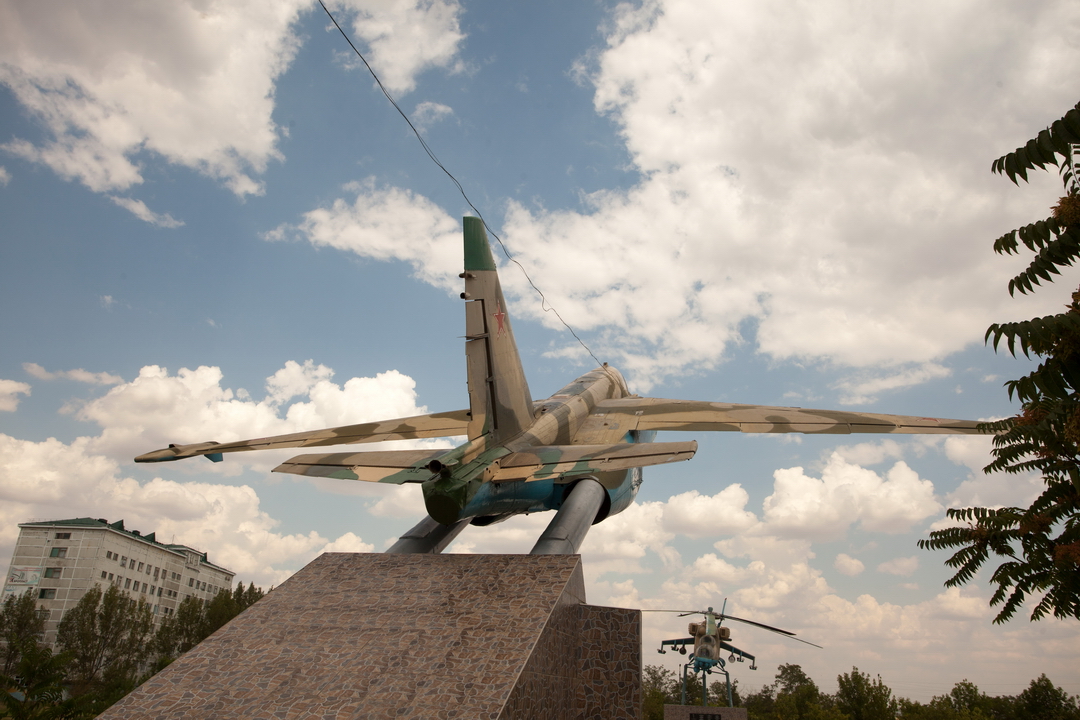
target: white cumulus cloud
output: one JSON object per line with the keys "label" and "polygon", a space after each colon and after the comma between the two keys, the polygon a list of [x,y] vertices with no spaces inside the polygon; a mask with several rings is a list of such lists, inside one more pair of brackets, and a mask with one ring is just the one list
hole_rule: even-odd
{"label": "white cumulus cloud", "polygon": [[[148,5],[126,0],[103,5],[8,3],[0,11],[0,82],[8,86],[22,106],[45,126],[50,138],[38,144],[16,137],[2,146],[9,152],[38,163],[97,192],[119,192],[144,181],[137,155],[146,151],[219,180],[240,197],[263,192],[259,176],[271,161],[282,158],[278,146],[280,130],[273,121],[275,82],[291,63],[301,42],[294,24],[312,6],[308,0],[241,1],[209,4],[193,0]],[[457,68],[456,55],[464,35],[459,28],[460,5],[449,0],[341,0],[332,6],[354,12],[353,32],[370,46],[370,60],[390,89],[404,92],[414,87],[417,74],[431,67]],[[114,197],[115,202],[150,223],[174,228],[180,221],[152,212],[140,201]]]}
{"label": "white cumulus cloud", "polygon": [[[1037,200],[987,172],[988,160],[1020,142],[1076,101],[1043,67],[1039,48],[1055,37],[1062,67],[1080,57],[1066,30],[1080,11],[1064,1],[1049,1],[1021,12],[1003,0],[986,7],[921,0],[886,9],[833,2],[793,8],[771,0],[747,13],[739,3],[658,1],[619,5],[607,30],[607,44],[584,74],[595,87],[594,108],[615,121],[639,180],[626,190],[600,190],[584,197],[584,210],[549,209],[509,202],[501,234],[550,302],[598,353],[617,362],[643,391],[660,378],[691,369],[712,369],[750,331],[759,351],[773,359],[806,359],[877,370],[838,387],[852,403],[949,374],[942,358],[978,341],[988,322],[1037,314],[1054,305],[1048,297],[1010,299],[1003,288],[1012,271],[986,245],[1019,218],[1046,212]],[[443,287],[460,260],[437,241],[452,225],[426,198],[395,189],[376,190],[370,182],[357,196],[309,213],[299,229],[309,240],[375,258],[406,260],[427,281]],[[555,327],[557,323],[522,277],[510,272],[502,278],[516,311]],[[935,17],[935,32],[925,33],[925,17]],[[388,207],[417,213],[390,216]]]}
{"label": "white cumulus cloud", "polygon": [[425,130],[434,124],[454,114],[453,109],[443,104],[430,101],[424,101],[417,105],[411,116],[412,123],[422,130]]}
{"label": "white cumulus cloud", "polygon": [[[350,532],[332,541],[314,531],[286,534],[277,529],[279,522],[262,509],[255,489],[248,485],[231,485],[202,480],[181,482],[156,478],[143,482],[125,475],[120,467],[135,454],[176,442],[252,437],[424,413],[425,409],[416,404],[415,381],[393,370],[369,378],[351,378],[342,384],[332,383],[333,369],[310,362],[289,362],[267,380],[267,394],[261,401],[225,387],[219,368],[181,369],[175,376],[156,366],[144,367],[136,379],[127,383],[106,374],[77,371],[50,372],[29,363],[26,370],[42,380],[63,377],[101,384],[117,383],[104,395],[76,409],[76,418],[97,424],[101,433],[63,442],[51,437],[38,443],[0,434],[0,552],[14,544],[18,523],[34,517],[102,517],[125,520],[128,526],[212,552],[214,561],[264,585],[278,583],[321,551],[370,552],[375,546]],[[412,490],[321,479],[313,484],[325,490],[380,497],[374,504],[386,516],[402,512],[407,495],[415,513],[424,505]],[[228,464],[227,474],[235,474],[246,465],[268,471],[278,460],[238,454],[219,464],[201,463],[185,470],[202,474]],[[28,391],[29,384],[0,380],[0,398]]]}
{"label": "white cumulus cloud", "polygon": [[843,381],[835,386],[842,391],[840,402],[847,404],[867,404],[875,401],[877,395],[883,392],[905,388],[920,384],[930,380],[949,376],[952,370],[937,363],[925,363],[916,367],[875,377],[868,377]]}
{"label": "white cumulus cloud", "polygon": [[757,516],[745,509],[750,495],[738,484],[733,484],[713,496],[701,495],[696,489],[671,497],[664,505],[662,519],[664,528],[670,532],[693,537],[705,537],[737,534],[757,523]]}
{"label": "white cumulus cloud", "polygon": [[919,561],[917,556],[895,558],[881,563],[877,567],[878,571],[881,572],[901,576],[910,576],[918,569]]}
{"label": "white cumulus cloud", "polygon": [[21,399],[19,395],[31,395],[31,387],[29,384],[12,380],[0,379],[0,412],[15,412]]}
{"label": "white cumulus cloud", "polygon": [[823,469],[820,479],[809,476],[801,467],[777,470],[774,474],[774,493],[765,499],[763,518],[769,530],[783,536],[822,540],[842,538],[850,526],[858,523],[862,529],[875,532],[897,533],[909,530],[913,524],[940,511],[941,505],[935,500],[933,483],[922,479],[904,462],[897,462],[883,476],[873,471],[850,463],[834,452]]}
{"label": "white cumulus cloud", "polygon": [[143,201],[130,198],[126,198],[117,196],[110,196],[110,199],[117,205],[127,210],[143,221],[156,226],[166,228],[175,228],[183,226],[185,222],[177,220],[167,213],[161,214],[155,212],[149,209]]}
{"label": "white cumulus cloud", "polygon": [[272,120],[274,81],[290,64],[298,44],[290,29],[306,3],[296,0],[241,2],[208,5],[192,1],[143,6],[129,1],[97,7],[78,3],[49,7],[33,3],[8,4],[0,37],[0,80],[12,90],[20,103],[45,125],[51,137],[39,146],[18,138],[7,143],[6,149],[100,192],[123,190],[144,181],[134,155],[145,150],[220,180],[239,196],[262,192],[256,177],[278,154],[278,130]]}
{"label": "white cumulus cloud", "polygon": [[50,372],[37,363],[24,363],[23,368],[29,375],[42,380],[66,379],[93,385],[115,385],[124,382],[122,377],[105,372],[94,373],[80,368],[71,370]]}
{"label": "white cumulus cloud", "polygon": [[845,575],[852,576],[858,575],[864,571],[865,565],[860,560],[843,553],[839,553],[834,560],[834,568]]}
{"label": "white cumulus cloud", "polygon": [[417,74],[430,67],[443,67],[453,71],[462,69],[460,63],[455,62],[460,43],[465,37],[460,28],[461,5],[454,0],[336,0],[328,4],[331,9],[343,9],[355,13],[352,31],[370,47],[368,61],[379,76],[384,86],[394,93],[403,94],[415,89]]}
{"label": "white cumulus cloud", "polygon": [[330,206],[309,211],[297,228],[281,227],[267,235],[268,240],[280,239],[296,231],[313,245],[332,247],[377,260],[402,260],[411,264],[418,278],[438,287],[456,291],[460,283],[457,277],[461,263],[461,233],[460,220],[456,220],[429,200],[410,191],[392,187],[379,189],[371,178],[363,182],[349,184],[345,190],[355,194],[355,200],[337,199]]}
{"label": "white cumulus cloud", "polygon": [[122,474],[116,461],[94,452],[88,437],[66,444],[52,438],[39,442],[21,440],[0,434],[0,533],[0,548],[9,553],[18,534],[17,524],[34,517],[104,517],[111,520],[124,519],[127,527],[157,533],[159,538],[210,551],[211,560],[265,586],[282,581],[297,566],[310,560],[328,541],[313,530],[307,534],[284,534],[275,529],[278,522],[261,509],[257,494],[249,485],[233,486],[202,482],[181,483],[157,478],[143,484]]}
{"label": "white cumulus cloud", "polygon": [[[103,432],[92,440],[94,451],[125,459],[171,443],[182,444],[212,440],[224,442],[425,413],[427,409],[416,405],[415,381],[393,369],[371,378],[351,378],[341,385],[331,382],[332,370],[308,361],[302,364],[291,361],[268,380],[268,395],[257,401],[222,385],[223,372],[217,367],[181,368],[175,376],[159,366],[145,366],[133,381],[115,386],[105,395],[83,405],[75,414],[79,419],[100,424]],[[237,472],[244,464],[266,470],[281,460],[271,453],[230,455],[230,462],[211,467],[216,472]],[[296,393],[307,397],[284,406]]]}

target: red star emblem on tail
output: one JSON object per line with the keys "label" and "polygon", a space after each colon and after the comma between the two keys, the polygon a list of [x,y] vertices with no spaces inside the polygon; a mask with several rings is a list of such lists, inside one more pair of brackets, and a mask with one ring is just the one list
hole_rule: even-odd
{"label": "red star emblem on tail", "polygon": [[504,320],[506,316],[501,307],[501,301],[496,299],[496,312],[492,313],[492,316],[496,319],[498,327],[497,330],[497,337],[501,337],[505,331]]}

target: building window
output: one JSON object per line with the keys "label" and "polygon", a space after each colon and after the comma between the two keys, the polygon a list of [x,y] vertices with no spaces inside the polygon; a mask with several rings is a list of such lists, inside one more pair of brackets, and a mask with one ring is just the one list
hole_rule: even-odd
{"label": "building window", "polygon": [[158,586],[157,593],[158,597],[161,597],[163,593],[163,589],[165,588],[159,587]]}
{"label": "building window", "polygon": [[108,580],[112,581],[114,577],[113,574],[114,573],[108,573]]}
{"label": "building window", "polygon": [[44,578],[57,578],[61,577],[61,568],[45,568]]}
{"label": "building window", "polygon": [[101,579],[107,579],[107,577],[108,573],[105,571],[101,571]]}
{"label": "building window", "polygon": [[189,587],[193,587],[194,585],[194,578],[189,578]]}
{"label": "building window", "polygon": [[147,591],[147,583],[142,583],[142,585],[141,592],[145,594]]}
{"label": "building window", "polygon": [[140,562],[139,561],[137,571],[142,571],[144,563]]}
{"label": "building window", "polygon": [[39,599],[56,599],[56,589],[39,589]]}
{"label": "building window", "polygon": [[64,547],[53,547],[50,552],[50,557],[57,558],[62,558],[66,557],[66,553],[68,548]]}
{"label": "building window", "polygon": [[121,567],[126,567],[127,565],[127,558],[126,556],[122,556],[120,561]]}
{"label": "building window", "polygon": [[66,540],[71,538],[71,532],[57,532],[54,537],[59,540],[60,539]]}
{"label": "building window", "polygon": [[154,579],[156,582],[159,578],[159,574],[160,568],[155,568],[154,571]]}
{"label": "building window", "polygon": [[106,556],[106,558],[111,560],[112,558],[112,553],[111,551],[107,551]]}
{"label": "building window", "polygon": [[131,579],[125,579],[125,586],[124,584],[125,589],[130,589],[131,583]]}

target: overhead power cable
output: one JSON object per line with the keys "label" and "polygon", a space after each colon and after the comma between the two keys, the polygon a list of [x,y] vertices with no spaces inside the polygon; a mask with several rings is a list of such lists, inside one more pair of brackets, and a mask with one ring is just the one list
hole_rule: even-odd
{"label": "overhead power cable", "polygon": [[334,25],[353,51],[360,59],[377,84],[382,93],[408,125],[427,155],[451,180],[470,208],[484,224],[490,234],[495,238],[507,259],[518,266],[528,283],[541,298],[543,311],[553,313],[563,325],[600,367],[604,365],[549,301],[532,279],[523,265],[511,254],[499,235],[492,230],[477,207],[472,202],[461,184],[436,156],[417,128],[382,83],[377,74],[327,7],[323,0],[318,0],[321,6]]}

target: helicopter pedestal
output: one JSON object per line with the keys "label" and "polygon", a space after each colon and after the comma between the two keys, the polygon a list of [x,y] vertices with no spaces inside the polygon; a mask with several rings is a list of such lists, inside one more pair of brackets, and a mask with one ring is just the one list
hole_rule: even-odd
{"label": "helicopter pedestal", "polygon": [[327,553],[316,559],[253,606],[106,711],[100,718],[117,720],[187,718],[509,718],[635,718],[641,714],[641,611],[586,605],[580,556],[477,555]]}

